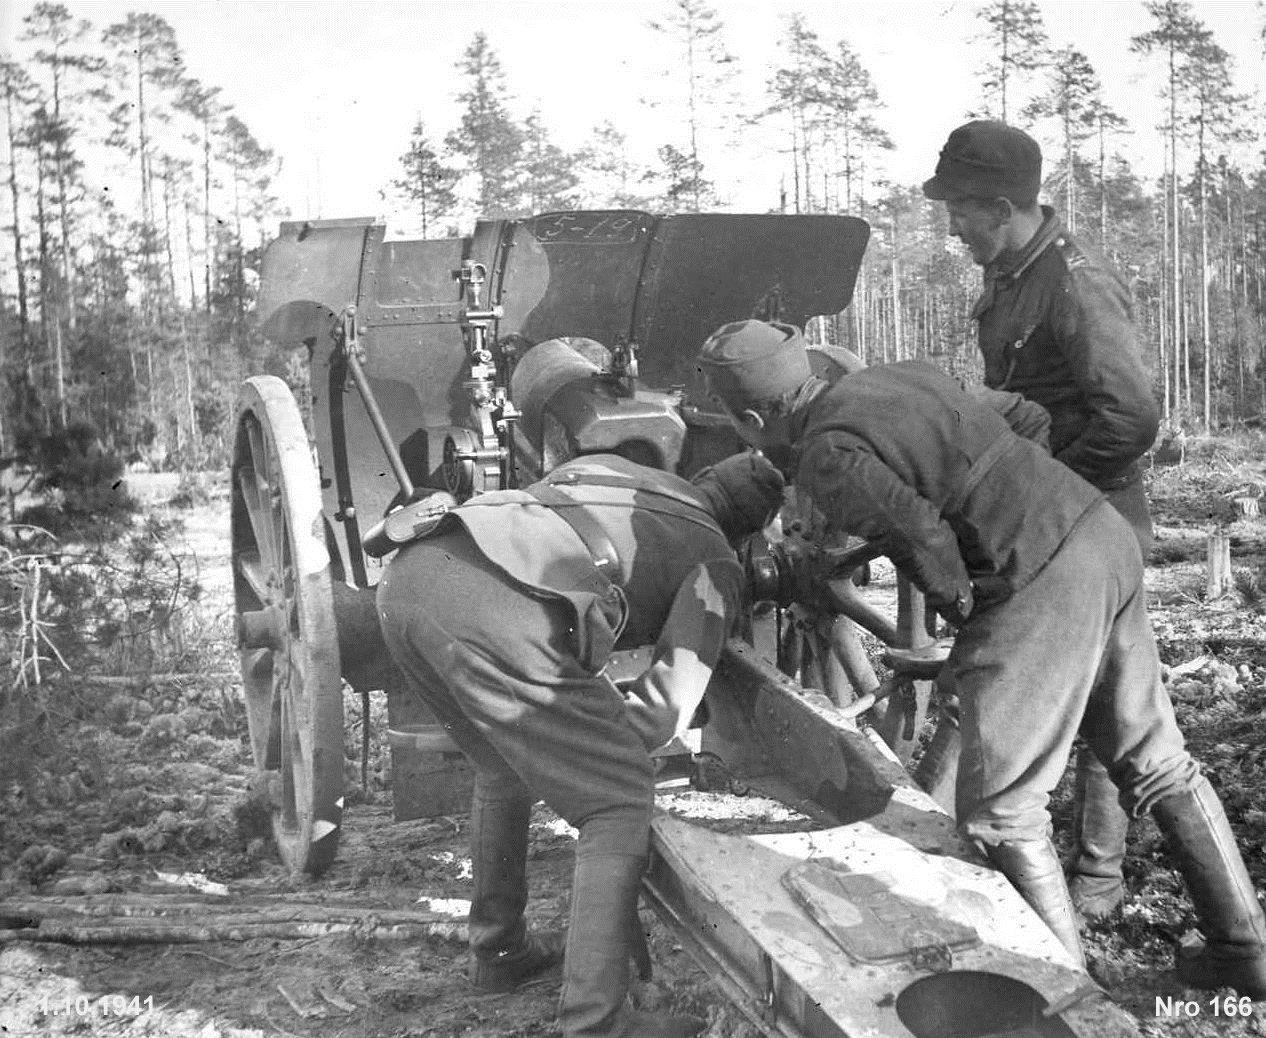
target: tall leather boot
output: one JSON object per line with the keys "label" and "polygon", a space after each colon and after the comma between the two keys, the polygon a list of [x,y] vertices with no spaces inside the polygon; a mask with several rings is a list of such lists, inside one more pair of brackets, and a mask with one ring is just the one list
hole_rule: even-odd
{"label": "tall leather boot", "polygon": [[564,1038],[688,1038],[701,1030],[705,1022],[690,1017],[646,1013],[631,1009],[627,1003],[630,961],[644,936],[638,932],[637,901],[645,858],[639,855],[578,853],[573,883],[571,913],[558,1018]]}
{"label": "tall leather boot", "polygon": [[953,818],[955,811],[955,794],[957,773],[962,744],[960,728],[956,722],[943,715],[914,772],[914,780],[936,803]]}
{"label": "tall leather boot", "polygon": [[1228,986],[1255,1000],[1266,998],[1266,921],[1217,794],[1203,775],[1192,792],[1164,798],[1153,807],[1152,815],[1169,842],[1170,849],[1186,883],[1205,942],[1203,946],[1179,955],[1178,976],[1191,987],[1214,989]]}
{"label": "tall leather boot", "polygon": [[1119,802],[1119,792],[1104,766],[1087,746],[1081,746],[1077,754],[1074,811],[1074,839],[1076,854],[1069,871],[1069,890],[1074,906],[1083,918],[1094,922],[1106,918],[1120,905],[1124,897],[1122,866],[1125,854],[1129,817]]}
{"label": "tall leather boot", "polygon": [[1054,846],[1048,838],[1038,840],[1010,841],[984,847],[988,858],[1007,878],[1071,954],[1079,965],[1084,968],[1085,960],[1078,932],[1077,918],[1070,899],[1063,870]]}
{"label": "tall leather boot", "polygon": [[530,815],[533,799],[526,791],[507,792],[486,790],[477,782],[471,811],[471,844],[473,893],[468,921],[469,942],[472,954],[468,975],[474,985],[484,991],[505,992],[562,961],[565,935],[557,931],[528,934],[523,914],[527,900],[526,862]]}

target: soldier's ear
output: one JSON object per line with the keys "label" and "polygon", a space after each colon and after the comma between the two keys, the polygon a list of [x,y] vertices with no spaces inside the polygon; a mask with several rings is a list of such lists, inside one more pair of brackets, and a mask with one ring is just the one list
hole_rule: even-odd
{"label": "soldier's ear", "polygon": [[763,431],[766,425],[765,417],[757,411],[752,409],[745,409],[739,416],[741,422],[745,425],[757,431]]}

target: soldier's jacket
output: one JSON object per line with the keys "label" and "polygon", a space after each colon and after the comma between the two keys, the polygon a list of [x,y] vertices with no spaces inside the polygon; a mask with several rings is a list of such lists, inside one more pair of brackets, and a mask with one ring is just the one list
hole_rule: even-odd
{"label": "soldier's jacket", "polygon": [[1136,461],[1152,444],[1160,421],[1149,378],[1141,361],[1128,288],[1101,257],[1072,240],[1049,206],[1042,209],[1046,217],[1037,234],[1018,254],[1006,254],[985,270],[985,288],[971,315],[979,321],[979,343],[985,362],[985,383],[989,387],[1017,392],[1045,407],[1051,413],[1051,449],[1054,456],[1100,489],[1112,489],[1136,477]]}
{"label": "soldier's jacket", "polygon": [[895,566],[927,595],[932,606],[953,617],[956,602],[975,600],[978,607],[1000,601],[1035,577],[1088,510],[1104,499],[1100,493],[1033,442],[1015,434],[997,407],[962,389],[956,381],[928,363],[911,361],[868,368],[838,380],[791,414],[796,449],[795,483],[798,503],[804,499],[827,530],[880,541]]}
{"label": "soldier's jacket", "polygon": [[[705,505],[707,501],[685,479],[611,455],[594,455],[574,459],[556,467],[543,482],[526,489],[480,494],[447,513],[437,532],[458,522],[468,531],[486,559],[529,591],[569,602],[576,612],[574,635],[578,659],[593,672],[599,671],[612,649],[655,644],[652,663],[664,657],[675,645],[693,649],[706,666],[714,666],[742,599],[743,575],[731,547]],[[570,500],[582,508],[594,540],[601,540],[613,564],[605,576],[594,564],[593,549],[559,513],[570,506],[543,505],[534,492],[553,500]]]}

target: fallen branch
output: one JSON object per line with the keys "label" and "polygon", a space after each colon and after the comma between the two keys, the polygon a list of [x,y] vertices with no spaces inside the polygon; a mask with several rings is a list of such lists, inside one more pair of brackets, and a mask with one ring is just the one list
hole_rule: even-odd
{"label": "fallen branch", "polygon": [[133,920],[115,921],[101,925],[81,925],[57,919],[43,919],[38,926],[18,929],[0,929],[0,945],[20,941],[85,945],[119,944],[124,945],[204,943],[261,939],[280,940],[312,939],[335,935],[351,935],[382,940],[418,940],[432,938],[462,941],[466,938],[466,924],[453,921],[400,924],[380,924],[369,922],[268,922],[216,923],[205,925]]}
{"label": "fallen branch", "polygon": [[368,907],[282,903],[272,900],[220,899],[204,901],[181,899],[166,900],[150,895],[143,898],[126,895],[86,895],[73,898],[53,898],[9,899],[0,904],[0,927],[6,924],[11,928],[30,928],[57,921],[84,920],[90,925],[128,928],[161,925],[160,921],[176,919],[171,925],[185,925],[189,916],[218,927],[275,924],[311,923],[369,927],[379,926],[464,927],[465,919],[441,912]]}
{"label": "fallen branch", "polygon": [[173,672],[127,675],[101,675],[79,674],[74,677],[74,682],[109,686],[138,687],[158,683],[175,683],[194,680],[221,681],[232,681],[241,679],[241,673],[234,671],[218,672]]}

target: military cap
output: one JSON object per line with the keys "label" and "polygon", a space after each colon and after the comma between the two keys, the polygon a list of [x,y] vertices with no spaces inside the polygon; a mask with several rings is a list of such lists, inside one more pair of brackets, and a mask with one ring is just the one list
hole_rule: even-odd
{"label": "military cap", "polygon": [[710,510],[728,540],[735,541],[761,530],[769,523],[783,502],[784,477],[763,455],[745,452],[728,457],[696,474],[690,481],[707,501]]}
{"label": "military cap", "polygon": [[943,200],[963,197],[1006,198],[1019,205],[1030,205],[1036,200],[1040,188],[1042,159],[1039,144],[1024,131],[995,120],[976,120],[959,127],[952,132],[941,152],[934,176],[923,183],[923,194],[930,199]]}
{"label": "military cap", "polygon": [[812,376],[802,331],[793,325],[755,320],[746,320],[723,325],[705,341],[698,358],[698,364],[705,377],[709,391],[723,401],[731,410],[742,411],[756,404],[778,399],[797,389]]}

